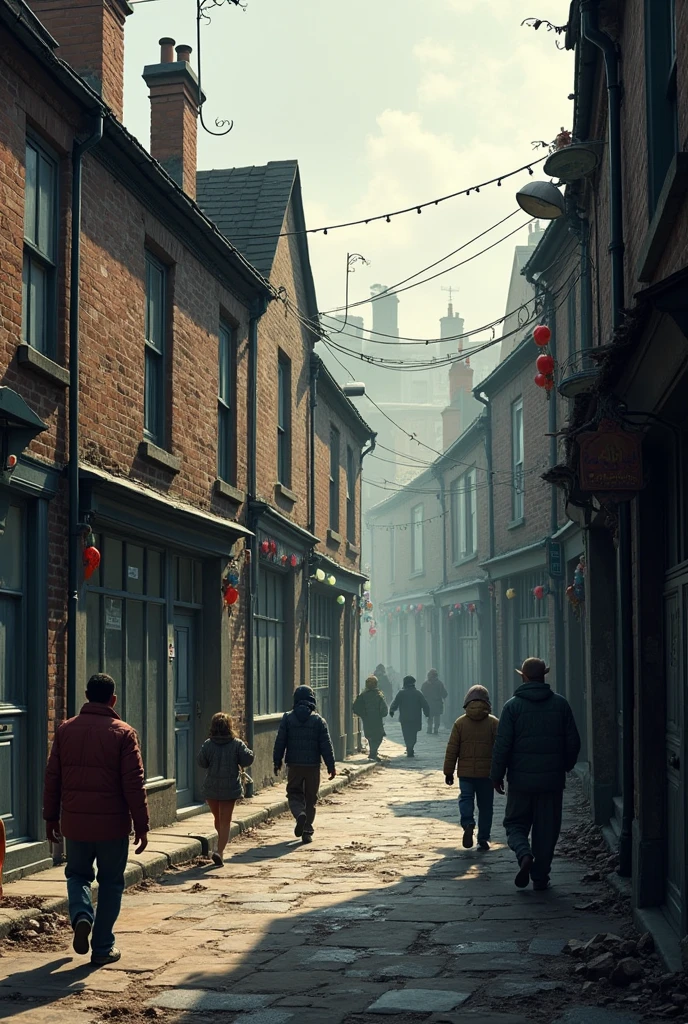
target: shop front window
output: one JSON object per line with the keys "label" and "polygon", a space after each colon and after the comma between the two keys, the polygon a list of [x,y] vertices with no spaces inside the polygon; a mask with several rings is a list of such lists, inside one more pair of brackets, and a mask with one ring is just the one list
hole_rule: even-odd
{"label": "shop front window", "polygon": [[310,622],[310,685],[315,693],[318,713],[328,720],[330,712],[330,691],[332,679],[332,653],[334,626],[334,619],[331,599],[319,594],[313,594],[311,599]]}
{"label": "shop front window", "polygon": [[519,618],[517,632],[518,651],[517,662],[519,664],[528,657],[537,657],[549,662],[549,608],[547,598],[537,598],[534,593],[535,588],[545,583],[542,571],[521,576],[513,585],[517,592]]}
{"label": "shop front window", "polygon": [[265,570],[260,572],[257,594],[256,616],[256,673],[257,677],[256,714],[260,716],[278,713],[284,710],[286,683],[285,650],[285,601],[284,592],[286,577],[279,573]]}
{"label": "shop front window", "polygon": [[0,546],[0,815],[5,825],[7,842],[15,842],[23,838],[26,832],[26,801],[24,793],[27,769],[24,749],[26,740],[26,673],[24,661],[23,625],[24,609],[24,569],[25,547],[23,514],[21,509],[10,505],[4,535]]}

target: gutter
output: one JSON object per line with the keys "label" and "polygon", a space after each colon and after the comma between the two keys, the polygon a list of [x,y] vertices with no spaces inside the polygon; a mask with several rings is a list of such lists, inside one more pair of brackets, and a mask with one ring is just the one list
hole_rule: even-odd
{"label": "gutter", "polygon": [[[482,567],[488,565],[494,560],[495,540],[494,483],[492,436],[493,438],[491,403],[484,393],[476,389],[473,393],[475,398],[486,407],[484,440],[486,455],[488,486],[488,563],[483,563]],[[496,606],[494,601],[490,603],[491,683],[493,695],[497,693],[499,680],[498,671],[499,657],[496,615]]]}
{"label": "gutter", "polygon": [[80,521],[79,490],[79,341],[81,238],[82,174],[84,155],[100,143],[103,136],[103,114],[101,110],[96,116],[96,126],[92,134],[82,142],[74,141],[72,155],[71,259],[70,270],[69,341],[69,365],[70,383],[69,392],[68,503],[68,590],[67,617],[67,717],[75,716],[77,707],[77,627],[79,596],[79,579],[82,525]]}

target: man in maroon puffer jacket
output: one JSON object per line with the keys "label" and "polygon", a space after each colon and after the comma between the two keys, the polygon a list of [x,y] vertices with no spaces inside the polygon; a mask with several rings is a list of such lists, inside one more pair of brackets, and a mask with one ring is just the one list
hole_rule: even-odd
{"label": "man in maroon puffer jacket", "polygon": [[[88,682],[86,693],[88,703],[84,704],[79,715],[63,723],[57,731],[45,775],[43,809],[48,841],[55,843],[63,836],[66,840],[66,872],[70,917],[74,933],[73,948],[79,955],[88,953],[91,933],[92,964],[101,965],[116,962],[121,955],[115,944],[113,928],[120,911],[132,818],[138,855],[146,849],[149,817],[144,781],[144,770],[136,732],[118,716],[114,709],[116,703],[115,682],[108,674],[95,674]],[[98,902],[95,916],[91,896],[91,884],[95,877],[94,860],[98,869]]]}

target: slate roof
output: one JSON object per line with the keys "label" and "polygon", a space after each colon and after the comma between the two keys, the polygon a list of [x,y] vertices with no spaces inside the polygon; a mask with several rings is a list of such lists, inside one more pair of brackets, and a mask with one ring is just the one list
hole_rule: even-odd
{"label": "slate roof", "polygon": [[202,171],[197,172],[197,192],[196,201],[206,215],[244,256],[265,278],[269,279],[280,235],[298,171],[297,160],[271,161],[267,165]]}

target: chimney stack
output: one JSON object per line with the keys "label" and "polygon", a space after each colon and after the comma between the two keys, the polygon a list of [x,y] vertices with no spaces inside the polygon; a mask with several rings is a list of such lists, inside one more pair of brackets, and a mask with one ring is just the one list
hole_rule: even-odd
{"label": "chimney stack", "polygon": [[159,40],[161,55],[160,64],[145,66],[143,77],[150,90],[151,118],[151,130],[150,151],[152,156],[159,161],[167,172],[184,190],[190,197],[195,199],[196,191],[197,153],[197,124],[199,97],[198,80],[190,65],[191,46],[177,45],[175,58],[175,40],[166,37]]}
{"label": "chimney stack", "polygon": [[134,12],[127,0],[59,0],[29,0],[30,7],[59,45],[56,55],[63,60],[95,90],[112,109],[118,120],[123,121],[124,57],[124,28],[126,17]]}
{"label": "chimney stack", "polygon": [[452,363],[449,372],[449,404],[442,412],[443,434],[443,448],[444,452],[455,441],[459,438],[471,420],[475,415],[475,411],[469,408],[475,403],[472,395],[473,383],[473,370],[470,366],[470,362],[467,358]]}

